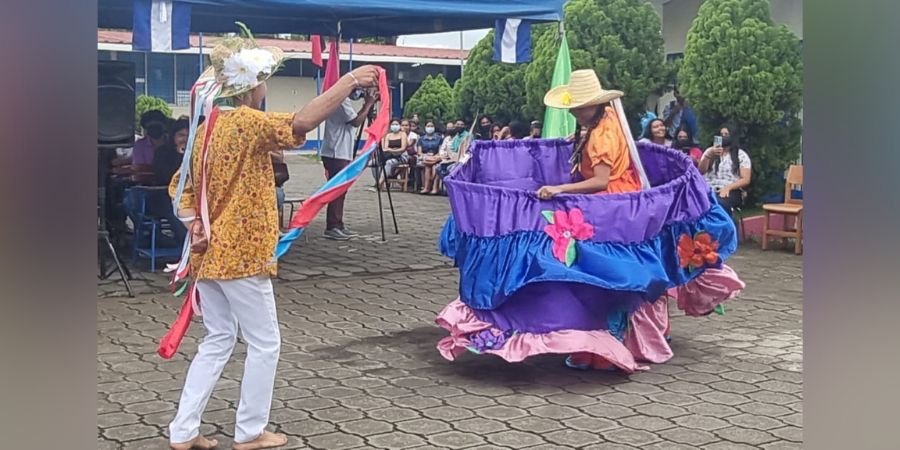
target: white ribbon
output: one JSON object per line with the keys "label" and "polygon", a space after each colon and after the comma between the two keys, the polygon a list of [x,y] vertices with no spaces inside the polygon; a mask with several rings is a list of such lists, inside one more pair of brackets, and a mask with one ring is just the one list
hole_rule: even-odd
{"label": "white ribbon", "polygon": [[618,98],[612,101],[612,105],[618,116],[623,132],[625,136],[633,164],[638,174],[642,186],[642,190],[649,190],[651,187],[645,172],[634,140],[620,99]]}

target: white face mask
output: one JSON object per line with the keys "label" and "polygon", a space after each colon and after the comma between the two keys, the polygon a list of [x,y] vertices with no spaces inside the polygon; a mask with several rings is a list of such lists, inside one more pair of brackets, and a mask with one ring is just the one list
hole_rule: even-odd
{"label": "white face mask", "polygon": [[394,132],[398,132],[400,129],[400,125],[391,125],[390,128],[391,131]]}
{"label": "white face mask", "polygon": [[427,134],[433,134],[435,130],[434,131],[434,127],[426,127],[425,130]]}

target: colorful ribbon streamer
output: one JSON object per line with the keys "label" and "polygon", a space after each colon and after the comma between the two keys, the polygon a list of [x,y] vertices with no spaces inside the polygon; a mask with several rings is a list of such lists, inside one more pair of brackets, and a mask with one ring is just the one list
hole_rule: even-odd
{"label": "colorful ribbon streamer", "polygon": [[371,155],[386,132],[391,113],[390,94],[387,84],[387,76],[383,68],[379,68],[379,83],[380,107],[375,119],[365,131],[367,136],[364,146],[364,152],[342,170],[336,174],[306,200],[295,213],[290,222],[289,229],[281,238],[276,248],[275,257],[280,258],[289,250],[293,242],[302,235],[303,231],[322,208],[332,201],[346,193],[352,185],[363,173]]}

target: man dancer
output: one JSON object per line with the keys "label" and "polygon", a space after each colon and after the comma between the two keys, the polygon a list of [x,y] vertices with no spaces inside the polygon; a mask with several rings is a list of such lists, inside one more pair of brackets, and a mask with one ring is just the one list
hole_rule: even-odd
{"label": "man dancer", "polygon": [[[375,102],[375,97],[372,92],[366,91],[364,104],[358,112],[354,111],[350,97],[345,98],[340,105],[325,121],[323,145],[319,152],[326,172],[326,176],[329,180],[351,162],[353,158],[354,137],[353,132],[354,128],[363,126],[370,111]],[[331,202],[327,206],[325,238],[342,241],[348,240],[358,234],[345,227],[343,220],[343,210],[346,193]]]}
{"label": "man dancer", "polygon": [[[210,112],[203,127],[197,130],[198,139],[193,148],[191,176],[179,204],[179,217],[190,222],[192,239],[191,275],[197,281],[203,322],[207,332],[189,368],[175,418],[170,425],[170,447],[177,450],[214,448],[218,443],[199,434],[202,413],[234,347],[239,329],[248,346],[234,433],[234,450],[253,450],[279,447],[287,444],[287,436],[267,431],[281,341],[271,277],[276,274],[275,250],[279,234],[279,225],[270,153],[299,146],[307,133],[328,117],[354,89],[376,87],[378,72],[374,66],[363,66],[344,76],[330,89],[294,114],[265,113],[260,110],[266,93],[266,82],[284,58],[279,49],[258,47],[248,32],[248,38],[233,37],[224,39],[212,50],[211,63],[222,86],[218,101],[230,104]],[[203,150],[207,127],[212,127],[205,154]],[[175,192],[179,176],[175,176],[169,192]]]}

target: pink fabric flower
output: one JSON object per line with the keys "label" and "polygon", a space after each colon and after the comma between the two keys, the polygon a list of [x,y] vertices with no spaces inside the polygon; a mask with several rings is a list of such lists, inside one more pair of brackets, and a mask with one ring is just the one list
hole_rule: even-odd
{"label": "pink fabric flower", "polygon": [[568,267],[573,264],[576,256],[575,241],[589,239],[594,235],[594,230],[593,226],[585,221],[582,211],[578,207],[568,212],[560,210],[554,211],[544,211],[543,214],[549,223],[544,230],[552,239],[552,253],[559,261],[565,263]]}

